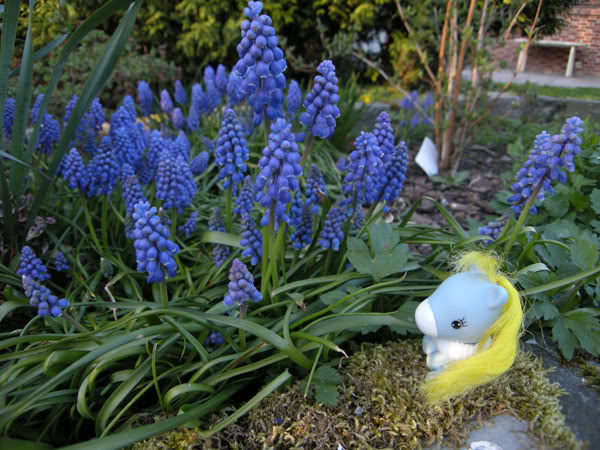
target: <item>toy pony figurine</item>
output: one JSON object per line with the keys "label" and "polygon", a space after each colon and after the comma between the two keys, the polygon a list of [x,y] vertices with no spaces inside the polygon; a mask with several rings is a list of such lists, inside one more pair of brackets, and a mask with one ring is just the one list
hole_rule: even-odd
{"label": "toy pony figurine", "polygon": [[461,256],[454,264],[457,273],[444,280],[436,291],[419,305],[415,314],[416,324],[424,334],[423,349],[427,356],[427,366],[434,371],[429,374],[423,386],[423,391],[430,402],[439,402],[468,392],[472,389],[493,380],[511,367],[517,352],[523,314],[519,294],[510,281],[498,272],[499,260],[483,252],[470,252]]}

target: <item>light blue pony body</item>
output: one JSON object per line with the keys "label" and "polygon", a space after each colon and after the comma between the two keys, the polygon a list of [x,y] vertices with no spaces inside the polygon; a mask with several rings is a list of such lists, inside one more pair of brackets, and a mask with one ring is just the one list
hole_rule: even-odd
{"label": "light blue pony body", "polygon": [[468,358],[476,352],[478,344],[486,332],[502,313],[504,304],[508,301],[508,292],[502,287],[491,282],[477,269],[471,271],[459,273],[451,276],[441,283],[437,290],[419,305],[415,313],[416,324],[424,334],[423,349],[427,356],[427,364],[429,368],[436,371],[441,370],[450,362]]}

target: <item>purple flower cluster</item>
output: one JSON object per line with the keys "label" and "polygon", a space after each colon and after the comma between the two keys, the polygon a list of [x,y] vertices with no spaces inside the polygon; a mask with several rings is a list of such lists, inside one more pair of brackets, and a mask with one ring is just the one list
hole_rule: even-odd
{"label": "purple flower cluster", "polygon": [[[213,212],[209,218],[208,227],[210,231],[226,232],[225,221],[220,209],[221,208],[214,208]],[[229,247],[221,244],[214,245],[212,250],[213,260],[216,266],[220,266],[230,255],[230,251]]]}
{"label": "purple flower cluster", "polygon": [[236,112],[232,109],[226,109],[223,116],[221,127],[216,143],[215,156],[215,161],[216,165],[221,167],[218,177],[219,180],[226,179],[223,184],[225,189],[236,185],[243,180],[244,174],[247,170],[245,163],[249,158],[249,150],[240,125],[237,119]]}
{"label": "purple flower cluster", "polygon": [[[535,138],[533,151],[531,150],[528,158],[516,175],[517,181],[511,186],[515,194],[507,199],[508,203],[514,204],[510,207],[516,215],[520,214],[523,207],[537,187],[541,182],[541,187],[535,199],[542,201],[546,195],[553,196],[554,190],[551,183],[556,180],[563,183],[567,181],[567,175],[562,169],[571,172],[575,170],[573,162],[574,156],[580,152],[581,139],[579,135],[583,132],[583,121],[578,117],[568,118],[562,128],[560,134],[551,136],[544,131]],[[529,212],[533,214],[537,213],[536,205],[532,205]]]}
{"label": "purple flower cluster", "polygon": [[188,124],[187,125],[187,120],[181,108],[177,107],[173,109],[172,116],[171,116],[173,124],[174,127],[179,130],[183,130],[187,128]]}
{"label": "purple flower cluster", "polygon": [[209,112],[209,102],[207,97],[200,83],[195,83],[192,87],[192,102],[191,100],[192,105],[198,114],[199,116]]}
{"label": "purple flower cluster", "polygon": [[147,200],[145,196],[141,185],[136,175],[131,173],[121,177],[121,195],[125,203],[126,212],[129,217],[133,214],[135,205],[139,203],[145,203]]}
{"label": "purple flower cluster", "polygon": [[176,158],[169,152],[165,152],[160,155],[160,159],[156,171],[156,198],[163,200],[163,209],[177,208],[179,214],[181,214],[183,209],[188,207],[191,203],[196,193],[197,188],[194,179],[194,177],[188,163],[180,156]]}
{"label": "purple flower cluster", "polygon": [[196,230],[197,221],[198,217],[198,212],[194,211],[185,222],[185,223],[178,228],[179,232],[180,231],[184,233],[186,239],[190,237],[188,236]]}
{"label": "purple flower cluster", "polygon": [[237,303],[244,304],[249,300],[255,302],[259,302],[263,299],[261,294],[254,285],[254,279],[243,262],[236,258],[233,260],[229,275],[228,293],[225,295],[224,302],[225,306],[232,307]]}
{"label": "purple flower cluster", "polygon": [[224,341],[224,340],[220,332],[214,331],[212,331],[204,341],[204,345],[207,346],[214,346],[221,345]]}
{"label": "purple flower cluster", "polygon": [[227,87],[228,105],[229,106],[239,105],[242,101],[244,99],[240,97],[238,93],[240,87],[243,79],[234,71],[229,74]]}
{"label": "purple flower cluster", "polygon": [[244,11],[244,15],[250,20],[244,20],[241,25],[242,39],[237,48],[240,59],[235,66],[235,70],[239,76],[244,77],[237,94],[242,98],[248,97],[248,101],[259,121],[265,111],[267,117],[272,120],[282,116],[283,92],[286,82],[283,72],[288,66],[283,58],[283,51],[279,48],[271,18],[265,14],[260,14],[263,6],[260,1],[250,1]]}
{"label": "purple flower cluster", "polygon": [[151,89],[148,83],[143,80],[139,80],[137,88],[137,94],[138,102],[142,111],[143,116],[150,116],[153,111],[153,94]]}
{"label": "purple flower cluster", "polygon": [[173,112],[174,106],[171,98],[169,92],[165,89],[163,89],[160,94],[160,105],[162,110],[167,116],[171,116],[172,112]]}
{"label": "purple flower cluster", "polygon": [[190,167],[192,174],[196,176],[202,174],[207,169],[209,161],[210,156],[208,152],[204,151],[199,154],[195,157],[194,157],[190,163]]}
{"label": "purple flower cluster", "polygon": [[15,98],[7,98],[5,103],[3,115],[3,125],[4,133],[6,137],[12,137],[12,130],[14,118],[15,108]]}
{"label": "purple flower cluster", "polygon": [[44,281],[50,279],[50,274],[47,273],[47,269],[40,259],[36,257],[36,256],[32,249],[28,246],[24,246],[21,251],[21,255],[17,273],[18,275],[43,282]]}
{"label": "purple flower cluster", "polygon": [[291,80],[289,84],[286,99],[286,118],[289,122],[293,122],[296,118],[297,113],[302,103],[302,92],[298,83],[296,80]]}
{"label": "purple flower cluster", "polygon": [[302,249],[304,246],[312,243],[313,227],[313,215],[311,207],[308,202],[304,202],[300,216],[294,221],[294,232],[289,236],[296,251]]}
{"label": "purple flower cluster", "polygon": [[381,198],[385,203],[384,211],[387,212],[391,204],[398,199],[403,188],[403,184],[405,180],[408,166],[408,154],[406,144],[403,140],[394,148],[391,159],[385,166],[385,179],[383,180],[385,183],[381,185]]}
{"label": "purple flower cluster", "polygon": [[209,64],[204,70],[203,77],[205,86],[205,90],[208,108],[208,113],[211,113],[220,103],[220,94],[215,84],[215,79],[216,77],[214,69]]}
{"label": "purple flower cluster", "polygon": [[255,196],[254,185],[252,178],[248,175],[244,179],[238,196],[236,197],[234,209],[233,210],[234,214],[242,215],[245,214],[250,214],[252,211]]}
{"label": "purple flower cluster", "polygon": [[257,227],[255,222],[249,214],[243,212],[241,223],[241,237],[242,235],[241,243],[243,250],[241,256],[250,258],[251,264],[256,265],[262,258],[262,251],[263,241],[262,236]]}
{"label": "purple flower cluster", "polygon": [[298,176],[302,175],[302,168],[299,163],[300,157],[294,135],[291,131],[291,125],[282,119],[278,119],[271,127],[272,132],[268,135],[268,144],[263,150],[262,155],[258,163],[260,171],[256,179],[255,188],[257,193],[256,199],[263,207],[267,208],[260,224],[261,228],[268,224],[271,208],[274,207],[277,228],[280,221],[287,223],[289,219],[286,212],[287,206],[291,199],[291,193],[299,191]]}
{"label": "purple flower cluster", "polygon": [[68,300],[64,298],[58,299],[58,297],[51,294],[50,290],[33,279],[23,275],[22,279],[22,283],[26,296],[29,300],[30,305],[38,308],[38,315],[43,316],[48,316],[59,317],[62,313],[62,309],[69,306]]}
{"label": "purple flower cluster", "polygon": [[351,205],[355,203],[360,204],[371,204],[377,200],[377,186],[376,182],[380,174],[380,169],[383,165],[382,161],[383,153],[378,145],[377,138],[371,133],[361,132],[360,136],[355,140],[356,150],[350,153],[345,175],[344,180],[343,192],[347,198],[343,206]]}
{"label": "purple flower cluster", "polygon": [[177,265],[172,255],[179,253],[179,247],[173,242],[169,240],[170,234],[167,226],[161,223],[160,217],[158,216],[156,207],[150,207],[149,202],[141,202],[135,205],[133,216],[135,223],[135,228],[132,235],[135,237],[134,246],[136,250],[137,269],[140,273],[144,271],[148,272],[147,282],[150,283],[160,282],[164,280],[166,271],[168,277],[175,277],[177,272]]}
{"label": "purple flower cluster", "polygon": [[90,180],[88,187],[88,196],[93,197],[93,196],[110,195],[117,184],[120,174],[120,166],[118,160],[115,155],[111,145],[111,138],[107,136],[103,136],[99,149],[88,164],[88,173]]}
{"label": "purple flower cluster", "polygon": [[320,74],[315,77],[315,83],[312,89],[307,95],[304,101],[305,112],[300,115],[300,122],[309,129],[313,135],[326,139],[333,135],[336,125],[336,118],[340,117],[340,112],[337,106],[339,100],[337,84],[338,80],[335,73],[335,67],[329,59],[321,62],[317,69]]}
{"label": "purple flower cluster", "polygon": [[216,73],[214,80],[214,84],[221,97],[227,93],[227,88],[229,79],[228,78],[227,71],[224,65],[219,64],[217,68]]}
{"label": "purple flower cluster", "polygon": [[175,83],[174,97],[175,101],[181,105],[185,105],[187,102],[187,95],[185,89],[182,84],[180,80],[176,80]]}
{"label": "purple flower cluster", "polygon": [[70,266],[66,258],[62,252],[57,252],[55,256],[55,267],[57,271],[62,271],[67,272],[70,270]]}
{"label": "purple flower cluster", "polygon": [[59,142],[60,138],[60,126],[58,121],[52,117],[50,113],[45,113],[40,127],[39,138],[38,142],[35,148],[36,150],[40,150],[42,153],[49,154],[51,153],[53,145]]}
{"label": "purple flower cluster", "polygon": [[339,250],[340,245],[344,238],[344,234],[342,227],[345,217],[344,211],[341,208],[333,206],[329,211],[326,217],[320,236],[319,243],[324,250],[330,248],[335,251]]}
{"label": "purple flower cluster", "polygon": [[498,239],[502,231],[508,220],[508,215],[506,212],[499,220],[495,221],[491,221],[487,223],[487,225],[480,227],[479,230],[480,235],[488,235],[492,240],[486,240],[483,241],[484,245],[488,245],[492,243],[492,241]]}
{"label": "purple flower cluster", "polygon": [[328,192],[327,191],[322,173],[316,164],[312,164],[306,179],[305,192],[307,200],[306,201],[307,205],[312,205],[312,214],[319,214],[320,210],[320,196],[326,196]]}
{"label": "purple flower cluster", "polygon": [[89,176],[88,171],[83,161],[79,152],[74,148],[72,148],[67,155],[64,156],[60,166],[60,171],[70,189],[78,189],[83,193],[89,184]]}
{"label": "purple flower cluster", "polygon": [[32,107],[31,114],[31,120],[34,124],[37,122],[40,109],[41,109],[41,105],[44,99],[44,94],[39,94],[36,98]]}

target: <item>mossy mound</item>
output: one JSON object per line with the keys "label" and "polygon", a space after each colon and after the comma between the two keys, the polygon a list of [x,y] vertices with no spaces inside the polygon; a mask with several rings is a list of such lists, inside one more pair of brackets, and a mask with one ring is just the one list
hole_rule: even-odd
{"label": "mossy mound", "polygon": [[[362,344],[360,351],[353,355],[344,371],[344,382],[337,388],[341,398],[336,406],[325,406],[306,399],[296,383],[268,397],[246,417],[208,439],[201,439],[193,429],[181,428],[136,445],[132,448],[137,450],[172,449],[201,449],[205,450],[228,449],[317,449],[342,447],[346,449],[413,449],[438,443],[458,447],[463,444],[469,432],[483,421],[501,413],[510,413],[531,423],[533,432],[542,444],[550,448],[570,449],[579,447],[571,431],[565,425],[557,398],[563,394],[558,385],[549,383],[540,360],[528,353],[520,353],[510,371],[492,383],[478,388],[466,396],[433,407],[428,405],[418,389],[427,372],[419,340],[409,340],[385,345]],[[224,412],[210,418],[205,428],[215,425],[227,416]]]}

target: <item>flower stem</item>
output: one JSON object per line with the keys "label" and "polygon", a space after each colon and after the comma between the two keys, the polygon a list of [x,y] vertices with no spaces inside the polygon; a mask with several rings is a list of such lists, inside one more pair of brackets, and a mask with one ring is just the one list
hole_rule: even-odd
{"label": "flower stem", "polygon": [[534,202],[544,183],[546,176],[545,174],[540,180],[534,189],[529,198],[525,206],[524,206],[511,234],[505,245],[504,250],[504,254],[507,255],[515,241],[525,221],[530,209]]}
{"label": "flower stem", "polygon": [[326,276],[328,273],[329,267],[331,262],[333,251],[330,249],[327,250],[327,255],[325,260],[325,264],[323,265],[323,269],[322,276]]}
{"label": "flower stem", "polygon": [[310,154],[312,145],[313,138],[313,134],[309,131],[307,141],[305,148],[305,150],[302,155],[300,165],[303,169],[303,172],[305,169],[305,165],[309,159]]}
{"label": "flower stem", "polygon": [[268,289],[269,249],[269,226],[265,226],[262,231],[263,239],[263,250],[261,266],[261,294],[265,300],[268,296]]}
{"label": "flower stem", "polygon": [[103,244],[104,244],[104,250],[108,253],[109,246],[108,243],[108,210],[107,205],[108,199],[106,195],[102,195],[102,199],[101,228]]}
{"label": "flower stem", "polygon": [[160,295],[161,307],[164,309],[168,309],[168,305],[169,301],[168,297],[168,293],[166,284],[166,280],[164,280],[159,283]]}
{"label": "flower stem", "polygon": [[99,345],[103,344],[102,340],[95,336],[89,333],[92,333],[76,320],[72,317],[65,311],[61,311],[61,316],[65,318],[67,322],[68,322],[76,328],[83,333],[90,334],[90,338]]}
{"label": "flower stem", "polygon": [[[242,351],[245,351],[246,347],[246,345],[245,330],[244,330],[240,328],[239,331],[240,343],[240,347]],[[244,302],[240,304],[240,316],[239,316],[241,320],[245,320],[247,315],[247,303]]]}
{"label": "flower stem", "polygon": [[226,191],[226,210],[225,214],[226,228],[227,233],[231,233],[232,221],[232,190],[233,186],[234,185],[230,184]]}
{"label": "flower stem", "polygon": [[103,250],[101,245],[98,239],[94,229],[87,205],[87,199],[81,193],[82,204],[85,218],[94,244],[97,248],[98,253],[103,254]]}

